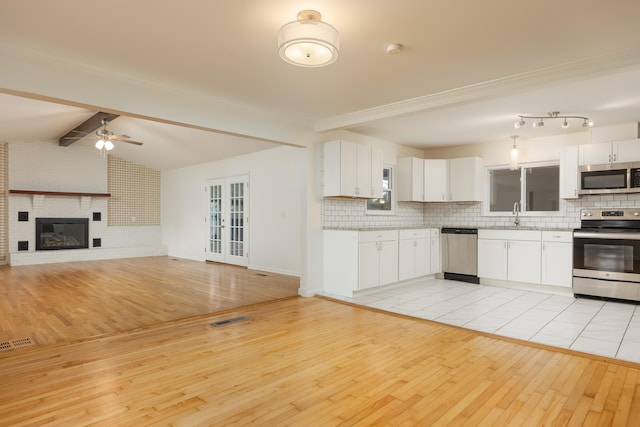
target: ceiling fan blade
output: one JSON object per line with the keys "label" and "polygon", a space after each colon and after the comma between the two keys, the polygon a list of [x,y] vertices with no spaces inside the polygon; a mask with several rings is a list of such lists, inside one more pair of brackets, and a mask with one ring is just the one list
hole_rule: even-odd
{"label": "ceiling fan blade", "polygon": [[105,120],[110,121],[120,116],[119,115],[110,113],[98,112],[92,116],[61,137],[59,139],[59,146],[68,146],[72,144],[75,140],[66,138],[69,137],[77,136],[78,133],[88,134],[94,131],[102,126],[102,121]]}
{"label": "ceiling fan blade", "polygon": [[129,137],[125,135],[114,135],[110,138],[114,141],[124,142],[137,145],[143,145],[143,143],[141,142],[136,141],[128,139]]}

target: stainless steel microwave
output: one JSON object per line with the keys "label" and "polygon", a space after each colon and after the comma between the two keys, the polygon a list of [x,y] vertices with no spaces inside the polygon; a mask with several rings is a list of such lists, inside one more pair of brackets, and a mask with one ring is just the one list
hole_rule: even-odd
{"label": "stainless steel microwave", "polygon": [[640,162],[632,163],[614,163],[602,165],[579,166],[580,182],[580,187],[579,194],[601,194],[624,193],[631,193],[640,192]]}

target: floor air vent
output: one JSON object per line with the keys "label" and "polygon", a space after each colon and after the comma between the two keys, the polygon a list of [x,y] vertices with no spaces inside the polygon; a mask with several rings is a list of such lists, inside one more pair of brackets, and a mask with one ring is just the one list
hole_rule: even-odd
{"label": "floor air vent", "polygon": [[224,326],[229,324],[236,323],[243,321],[248,320],[248,318],[244,316],[239,316],[241,317],[237,317],[229,319],[218,321],[210,324],[216,327]]}
{"label": "floor air vent", "polygon": [[30,338],[21,338],[23,339],[19,339],[8,341],[6,341],[0,342],[0,351],[9,350],[16,348],[18,348],[28,346],[35,345],[35,342]]}

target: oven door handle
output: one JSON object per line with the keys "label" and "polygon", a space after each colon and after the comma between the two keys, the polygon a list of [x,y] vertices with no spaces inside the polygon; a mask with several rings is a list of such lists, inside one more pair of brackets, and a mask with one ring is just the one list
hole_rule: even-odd
{"label": "oven door handle", "polygon": [[574,238],[604,239],[625,240],[640,240],[640,233],[610,233],[594,232],[574,231]]}

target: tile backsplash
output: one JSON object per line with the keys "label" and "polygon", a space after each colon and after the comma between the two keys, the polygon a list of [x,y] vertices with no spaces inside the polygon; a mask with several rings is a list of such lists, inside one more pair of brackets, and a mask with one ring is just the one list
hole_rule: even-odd
{"label": "tile backsplash", "polygon": [[[396,215],[367,215],[365,209],[365,201],[357,199],[324,198],[322,218],[324,228],[364,229],[373,228],[439,227],[446,226],[472,227],[485,228],[514,226],[514,216],[488,216],[482,215],[482,202],[448,203],[432,203],[398,202]],[[617,195],[594,195],[584,196],[579,199],[566,201],[561,209],[564,215],[552,216],[520,216],[520,227],[531,227],[553,229],[571,229],[580,227],[580,211],[585,208],[640,208],[640,194],[621,194]]]}

